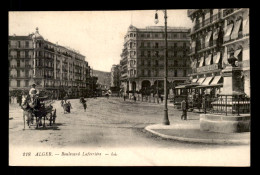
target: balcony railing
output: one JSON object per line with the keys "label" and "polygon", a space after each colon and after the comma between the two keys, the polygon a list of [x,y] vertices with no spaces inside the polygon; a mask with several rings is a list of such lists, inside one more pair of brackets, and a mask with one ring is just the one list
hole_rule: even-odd
{"label": "balcony railing", "polygon": [[223,10],[223,17],[225,17],[231,14],[236,11],[242,9],[240,8],[230,8],[232,9],[227,9]]}
{"label": "balcony railing", "polygon": [[221,12],[220,12],[216,14],[212,16],[211,16],[203,21],[199,23],[195,24],[194,29],[195,31],[193,33],[198,30],[216,21],[220,19],[221,19]]}

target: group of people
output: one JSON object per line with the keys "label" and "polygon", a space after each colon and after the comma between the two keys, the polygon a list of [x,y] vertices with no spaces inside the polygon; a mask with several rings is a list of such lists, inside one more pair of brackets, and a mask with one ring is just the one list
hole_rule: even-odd
{"label": "group of people", "polygon": [[66,112],[70,113],[70,109],[72,109],[72,106],[69,100],[68,102],[66,96],[65,98],[61,100],[61,107],[62,107],[66,106],[66,110],[65,108]]}

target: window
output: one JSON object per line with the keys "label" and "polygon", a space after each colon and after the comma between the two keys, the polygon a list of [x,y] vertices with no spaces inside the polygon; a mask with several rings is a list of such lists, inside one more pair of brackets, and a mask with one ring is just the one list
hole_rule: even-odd
{"label": "window", "polygon": [[177,43],[174,43],[174,48],[176,48],[177,47]]}
{"label": "window", "polygon": [[186,72],[187,74],[186,70],[183,70],[183,76],[186,77]]}
{"label": "window", "polygon": [[155,65],[158,66],[158,60],[155,60]]}
{"label": "window", "polygon": [[155,56],[158,57],[159,57],[159,51],[155,51]]}
{"label": "window", "polygon": [[142,76],[144,76],[144,70],[142,70],[141,73]]}
{"label": "window", "polygon": [[157,69],[155,72],[155,76],[159,76],[159,71]]}
{"label": "window", "polygon": [[133,35],[134,34],[130,33],[130,37],[133,37]]}
{"label": "window", "polygon": [[28,58],[29,56],[29,52],[27,51],[25,51],[25,57]]}
{"label": "window", "polygon": [[132,42],[130,42],[130,48],[132,48]]}
{"label": "window", "polygon": [[144,42],[141,42],[141,47],[144,47]]}
{"label": "window", "polygon": [[174,76],[177,77],[178,76],[177,71],[178,70],[174,70]]}
{"label": "window", "polygon": [[29,48],[29,43],[30,42],[26,41],[26,48]]}
{"label": "window", "polygon": [[183,38],[186,38],[187,37],[186,33],[183,33],[182,37],[183,35]]}
{"label": "window", "polygon": [[173,34],[173,38],[177,38],[177,34]]}
{"label": "window", "polygon": [[151,76],[151,72],[152,71],[148,70],[148,76]]}
{"label": "window", "polygon": [[144,37],[144,34],[141,34],[141,37]]}
{"label": "window", "polygon": [[25,70],[25,77],[29,77],[29,71],[27,70]]}
{"label": "window", "polygon": [[147,38],[150,38],[150,34],[147,34]]}
{"label": "window", "polygon": [[28,87],[29,85],[29,81],[27,80],[25,80],[25,86]]}
{"label": "window", "polygon": [[144,60],[141,60],[141,65],[144,65]]}
{"label": "window", "polygon": [[17,60],[17,67],[20,67],[20,60]]}
{"label": "window", "polygon": [[150,48],[150,42],[148,42],[147,45],[148,48]]}
{"label": "window", "polygon": [[17,77],[20,77],[20,70],[17,70]]}
{"label": "window", "polygon": [[183,43],[183,48],[186,48],[186,42]]}
{"label": "window", "polygon": [[21,46],[21,42],[19,40],[18,42],[18,48],[22,47]]}
{"label": "window", "polygon": [[155,34],[155,38],[158,38],[158,34]]}
{"label": "window", "polygon": [[20,51],[17,51],[17,58],[20,58]]}
{"label": "window", "polygon": [[174,51],[174,55],[176,58],[177,54],[177,51],[175,49]]}
{"label": "window", "polygon": [[148,61],[147,64],[149,67],[151,65],[150,61]]}
{"label": "window", "polygon": [[144,51],[141,51],[141,56],[144,56]]}
{"label": "window", "polygon": [[174,66],[178,66],[178,61],[176,60],[174,60]]}
{"label": "window", "polygon": [[17,80],[17,87],[20,87],[20,80]]}
{"label": "window", "polygon": [[151,55],[151,51],[148,51],[148,57],[152,56]]}

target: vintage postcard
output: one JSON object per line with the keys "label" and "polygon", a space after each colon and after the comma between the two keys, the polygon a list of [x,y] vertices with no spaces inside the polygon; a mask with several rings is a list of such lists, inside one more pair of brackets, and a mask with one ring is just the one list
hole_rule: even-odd
{"label": "vintage postcard", "polygon": [[110,11],[9,11],[8,61],[9,71],[9,166],[217,166],[250,167],[251,98],[250,81],[249,8],[230,8],[228,9],[181,9]]}

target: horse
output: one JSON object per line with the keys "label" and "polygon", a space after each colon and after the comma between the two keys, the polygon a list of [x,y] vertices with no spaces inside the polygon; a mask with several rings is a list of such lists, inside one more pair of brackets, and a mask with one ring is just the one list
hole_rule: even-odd
{"label": "horse", "polygon": [[40,102],[40,99],[38,97],[34,97],[33,99],[28,95],[24,100],[22,103],[22,109],[24,110],[23,114],[24,122],[24,130],[25,128],[25,116],[27,116],[27,123],[30,129],[30,122],[33,123],[33,117],[37,118],[36,119],[36,128],[37,128],[42,125],[42,117],[44,117],[44,126],[42,127],[45,127],[45,119],[46,113],[44,105],[43,106]]}
{"label": "horse", "polygon": [[[29,103],[29,97],[30,99],[29,95],[27,96],[23,99],[22,98],[22,103],[21,108],[23,109],[23,113],[24,127],[24,131],[25,129],[25,121],[28,121],[27,122],[27,124],[30,129],[31,124],[33,124],[33,117],[32,108],[30,108]],[[25,115],[27,117],[26,120],[25,119]]]}

